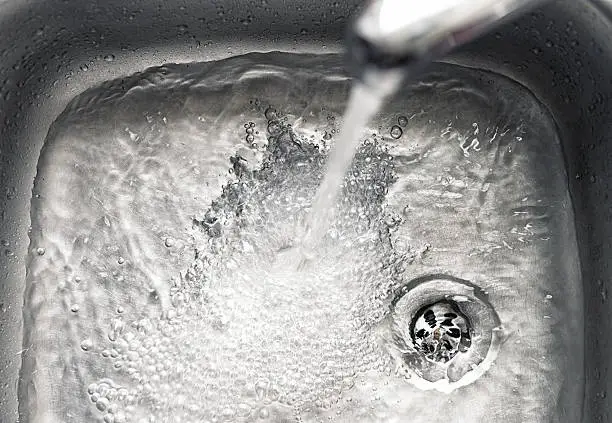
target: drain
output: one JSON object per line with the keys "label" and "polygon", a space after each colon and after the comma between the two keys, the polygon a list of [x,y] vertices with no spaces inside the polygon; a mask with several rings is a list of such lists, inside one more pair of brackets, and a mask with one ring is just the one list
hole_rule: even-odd
{"label": "drain", "polygon": [[392,335],[388,338],[388,349],[398,363],[398,368],[408,381],[422,389],[434,389],[444,392],[449,392],[459,387],[467,385],[475,381],[487,371],[497,355],[504,338],[504,334],[497,314],[489,302],[485,293],[478,287],[468,281],[444,275],[433,275],[416,279],[405,285],[396,292],[386,326]]}
{"label": "drain", "polygon": [[410,333],[415,348],[423,353],[427,359],[435,362],[444,363],[448,362],[460,352],[466,352],[471,344],[470,325],[469,320],[460,310],[457,304],[451,301],[441,301],[434,304],[425,306],[418,311],[411,324]]}

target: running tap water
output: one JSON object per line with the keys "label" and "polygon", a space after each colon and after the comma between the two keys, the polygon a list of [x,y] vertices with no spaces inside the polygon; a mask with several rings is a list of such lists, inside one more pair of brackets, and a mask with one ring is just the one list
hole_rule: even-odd
{"label": "running tap water", "polygon": [[361,140],[361,134],[372,117],[377,113],[384,103],[385,98],[396,91],[402,79],[402,73],[398,70],[381,71],[370,75],[371,81],[365,82],[357,82],[352,89],[342,124],[339,138],[333,147],[328,160],[326,173],[313,201],[312,208],[304,226],[304,231],[300,247],[302,255],[298,268],[303,268],[311,257],[318,242],[328,230],[335,201],[347,170],[351,163],[357,148]]}
{"label": "running tap water", "polygon": [[312,210],[305,223],[300,246],[302,257],[298,268],[302,268],[308,260],[318,242],[327,231],[333,206],[344,177],[353,157],[364,127],[384,103],[384,99],[396,91],[404,76],[413,77],[426,68],[429,63],[447,53],[454,48],[468,42],[512,16],[541,4],[544,0],[438,0],[425,3],[413,0],[381,0],[372,2],[349,29],[348,40],[348,52],[350,68],[356,79],[344,117],[341,133],[330,154],[327,171],[313,202]]}

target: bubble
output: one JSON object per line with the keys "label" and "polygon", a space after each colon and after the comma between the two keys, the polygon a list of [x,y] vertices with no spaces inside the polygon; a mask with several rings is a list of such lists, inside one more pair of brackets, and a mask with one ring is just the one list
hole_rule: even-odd
{"label": "bubble", "polygon": [[258,414],[260,419],[266,419],[270,416],[270,412],[269,412],[268,408],[264,407],[260,409]]}
{"label": "bubble", "polygon": [[246,136],[246,141],[250,143],[252,143],[254,140],[255,139],[253,135],[250,134]]}
{"label": "bubble", "polygon": [[77,304],[73,304],[70,308],[70,310],[74,313],[78,312],[79,310],[79,305]]}
{"label": "bubble", "polygon": [[109,404],[109,400],[107,398],[103,397],[101,398],[99,398],[96,402],[96,408],[101,411],[105,411],[107,408]]}
{"label": "bubble", "polygon": [[403,132],[400,126],[396,125],[395,125],[391,127],[390,133],[391,137],[395,139],[399,139],[402,136]]}
{"label": "bubble", "polygon": [[244,403],[240,403],[237,407],[237,412],[236,414],[240,417],[247,417],[250,415],[251,411],[251,406],[248,404]]}
{"label": "bubble", "polygon": [[268,121],[272,121],[278,119],[278,113],[276,109],[271,106],[269,106],[264,112],[264,114],[266,118]]}
{"label": "bubble", "polygon": [[282,131],[282,127],[280,123],[277,121],[270,121],[267,128],[268,133],[273,136],[279,135]]}
{"label": "bubble", "polygon": [[255,393],[258,400],[262,400],[265,396],[269,381],[265,379],[261,379],[255,382]]}
{"label": "bubble", "polygon": [[41,247],[38,247],[36,251],[36,253],[40,256],[44,255],[46,251],[45,248]]}
{"label": "bubble", "polygon": [[407,117],[402,115],[398,117],[398,122],[399,126],[404,127],[406,127],[408,123],[408,119]]}
{"label": "bubble", "polygon": [[235,410],[233,408],[227,407],[221,411],[221,416],[224,420],[228,421],[233,419],[236,414]]}
{"label": "bubble", "polygon": [[120,256],[117,261],[120,265],[125,263],[125,259],[124,258]]}
{"label": "bubble", "polygon": [[112,54],[108,54],[104,56],[104,60],[108,62],[113,62],[115,60],[115,56]]}
{"label": "bubble", "polygon": [[175,244],[175,240],[172,238],[171,237],[167,237],[164,243],[166,247],[170,248],[174,246]]}
{"label": "bubble", "polygon": [[82,350],[84,351],[88,351],[92,349],[93,347],[93,341],[89,339],[86,339],[82,341],[80,345]]}
{"label": "bubble", "polygon": [[93,383],[89,385],[87,389],[88,393],[91,395],[95,392],[97,391],[98,385],[94,383]]}

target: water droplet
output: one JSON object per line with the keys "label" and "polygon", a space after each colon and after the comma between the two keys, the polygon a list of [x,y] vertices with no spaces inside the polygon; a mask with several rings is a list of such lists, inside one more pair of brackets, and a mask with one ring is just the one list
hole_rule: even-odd
{"label": "water droplet", "polygon": [[391,137],[395,139],[398,139],[402,136],[403,132],[400,126],[396,125],[395,125],[391,128],[390,133]]}
{"label": "water droplet", "polygon": [[38,247],[36,251],[39,256],[40,256],[44,255],[46,251],[45,248],[41,247]]}
{"label": "water droplet", "polygon": [[547,294],[545,298],[548,300],[552,299],[553,297],[552,295],[548,294]]}
{"label": "water droplet", "polygon": [[404,127],[406,127],[408,123],[408,119],[407,117],[402,115],[398,117],[398,122],[399,126]]}
{"label": "water droplet", "polygon": [[175,244],[175,242],[173,238],[169,237],[165,239],[165,246],[169,248],[174,246]]}
{"label": "water droplet", "polygon": [[79,305],[77,304],[73,304],[70,309],[71,311],[75,313],[79,311]]}

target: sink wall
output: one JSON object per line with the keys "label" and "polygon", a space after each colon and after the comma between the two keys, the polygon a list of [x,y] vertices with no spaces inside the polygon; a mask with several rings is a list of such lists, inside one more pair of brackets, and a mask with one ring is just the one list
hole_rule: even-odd
{"label": "sink wall", "polygon": [[[282,0],[206,2],[116,1],[87,2],[72,0],[26,1],[0,0],[0,242],[0,421],[17,421],[17,385],[22,346],[21,333],[25,255],[28,247],[29,206],[38,155],[49,125],[73,97],[92,85],[162,63],[211,60],[255,50],[263,51],[276,50],[308,52],[330,52],[340,50],[344,27],[359,2],[318,3],[303,0],[287,3]],[[612,178],[607,159],[612,156],[612,146],[609,142],[612,81],[608,76],[612,54],[612,29],[606,17],[610,1],[591,2],[571,0],[561,0],[504,27],[457,53],[447,60],[465,65],[488,68],[509,76],[524,84],[552,111],[562,136],[577,220],[577,232],[582,264],[585,299],[585,350],[586,376],[584,422],[609,421],[608,371],[610,359],[612,315],[607,298],[611,272],[607,259],[612,251],[612,208],[608,206],[608,185]]]}

